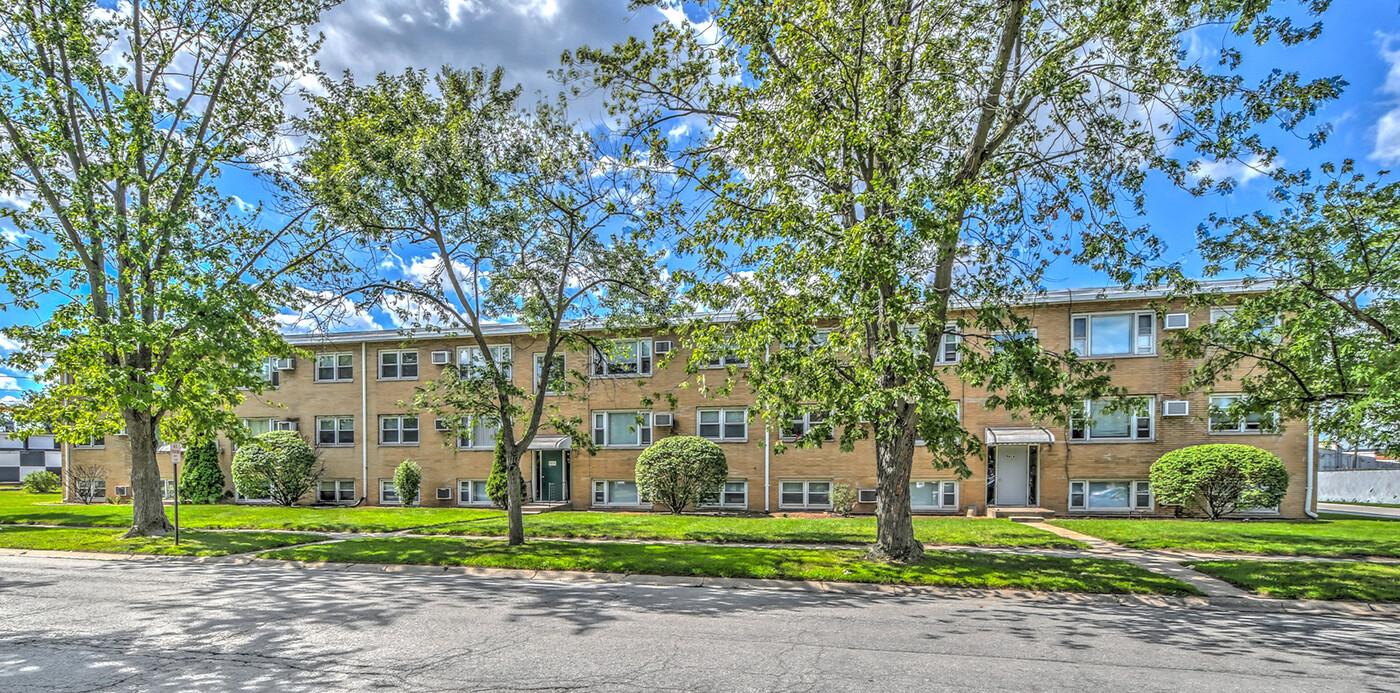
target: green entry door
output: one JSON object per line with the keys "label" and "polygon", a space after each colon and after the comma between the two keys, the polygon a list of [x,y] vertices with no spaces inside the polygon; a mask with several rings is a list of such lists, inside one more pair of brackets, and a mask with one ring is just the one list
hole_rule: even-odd
{"label": "green entry door", "polygon": [[539,459],[541,484],[540,499],[546,501],[562,501],[567,500],[565,461],[565,451],[541,451]]}

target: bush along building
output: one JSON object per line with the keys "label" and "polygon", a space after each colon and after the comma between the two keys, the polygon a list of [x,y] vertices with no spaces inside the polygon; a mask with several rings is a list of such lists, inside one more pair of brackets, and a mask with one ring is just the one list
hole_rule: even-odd
{"label": "bush along building", "polygon": [[[1288,493],[1276,509],[1250,511],[1260,516],[1301,517],[1314,511],[1315,474],[1307,424],[1294,420],[1275,427],[1256,417],[1233,420],[1218,411],[1232,400],[1228,382],[1213,392],[1179,393],[1193,362],[1164,358],[1162,343],[1172,332],[1229,316],[1229,310],[1152,309],[1162,294],[1118,289],[1078,289],[1047,292],[1023,307],[1043,348],[1076,352],[1083,358],[1112,360],[1114,382],[1143,403],[1137,411],[1116,412],[1105,402],[1088,401],[1067,429],[1036,426],[983,406],[988,394],[961,384],[951,371],[959,357],[957,337],[949,337],[940,356],[965,429],[984,438],[987,457],[968,461],[973,473],[967,480],[933,466],[931,452],[916,450],[910,493],[916,514],[1173,515],[1178,509],[1157,503],[1148,481],[1150,465],[1168,451],[1205,443],[1240,443],[1267,450],[1284,460],[1290,479]],[[666,436],[693,435],[712,440],[724,448],[730,474],[713,508],[739,511],[804,512],[828,510],[834,485],[847,484],[859,490],[855,513],[874,512],[874,441],[861,441],[848,453],[834,444],[774,452],[774,446],[813,421],[771,422],[752,414],[742,383],[728,396],[714,398],[685,387],[684,346],[672,335],[657,333],[618,339],[606,359],[582,351],[562,354],[564,369],[583,374],[585,382],[555,404],[562,415],[580,417],[597,453],[576,449],[569,437],[542,430],[521,462],[530,502],[576,509],[653,509],[634,482],[640,452]],[[490,506],[486,488],[493,458],[495,429],[483,422],[458,438],[445,422],[405,410],[416,388],[450,368],[483,357],[471,337],[378,331],[288,336],[311,357],[269,362],[270,390],[249,397],[237,410],[252,433],[295,430],[315,444],[326,470],[317,487],[302,502]],[[544,348],[520,326],[499,323],[488,330],[492,358],[507,365],[513,382],[531,392],[543,385],[535,381]],[[129,492],[124,436],[109,436],[90,445],[67,446],[64,463],[103,466],[105,494],[118,499]],[[422,480],[419,499],[405,499],[395,489],[394,470],[407,459],[419,463]],[[639,406],[644,395],[672,392],[676,405]],[[1240,285],[1218,282],[1206,286],[1227,296],[1249,290]],[[233,448],[225,439],[218,448],[226,479]],[[170,475],[168,454],[159,455],[164,471]],[[714,368],[745,367],[743,363],[716,363]]]}

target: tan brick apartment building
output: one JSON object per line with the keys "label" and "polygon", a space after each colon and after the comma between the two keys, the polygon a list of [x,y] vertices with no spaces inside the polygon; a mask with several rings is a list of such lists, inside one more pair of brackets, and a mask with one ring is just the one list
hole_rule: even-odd
{"label": "tan brick apartment building", "polygon": [[[1113,380],[1150,403],[1135,415],[1100,413],[1098,403],[1087,403],[1086,423],[1064,430],[1037,428],[981,406],[987,396],[947,375],[966,427],[989,444],[988,460],[971,460],[972,477],[959,481],[951,471],[934,470],[928,452],[917,451],[911,491],[917,513],[960,513],[1039,507],[1059,515],[1170,514],[1174,510],[1157,505],[1147,482],[1149,465],[1169,449],[1214,442],[1244,443],[1266,449],[1283,458],[1291,476],[1289,492],[1276,515],[1297,518],[1313,510],[1314,473],[1309,433],[1304,422],[1290,422],[1280,435],[1259,432],[1258,421],[1210,420],[1210,404],[1224,405],[1229,390],[1180,396],[1178,389],[1192,363],[1163,358],[1158,345],[1165,333],[1222,316],[1224,311],[1154,312],[1147,306],[1161,295],[1113,288],[1051,291],[1024,306],[1045,348],[1077,351],[1087,357],[1114,360]],[[638,509],[650,506],[639,498],[633,481],[636,458],[647,443],[668,435],[700,435],[720,442],[727,455],[731,477],[716,505],[722,508],[773,512],[818,510],[827,506],[832,485],[843,482],[864,490],[875,487],[873,441],[861,441],[853,452],[841,453],[835,445],[773,453],[780,427],[745,414],[749,404],[740,385],[731,397],[709,398],[680,384],[686,380],[678,353],[670,368],[656,368],[659,355],[682,347],[672,336],[656,333],[624,346],[632,362],[597,369],[584,353],[565,353],[566,368],[592,373],[578,400],[559,398],[561,412],[582,416],[600,448],[596,455],[569,449],[568,438],[541,434],[521,465],[534,500],[564,503],[576,509]],[[288,337],[314,357],[270,364],[278,386],[241,404],[237,412],[256,433],[281,428],[299,431],[319,446],[326,469],[316,501],[398,504],[390,481],[396,466],[407,458],[420,462],[424,477],[419,503],[426,506],[487,505],[484,487],[492,460],[493,432],[482,428],[456,442],[430,418],[409,416],[399,402],[410,400],[415,387],[456,363],[479,357],[470,338],[377,331]],[[494,358],[509,361],[515,383],[530,389],[543,346],[516,326],[501,323],[488,331]],[[65,449],[65,464],[100,463],[109,471],[101,489],[108,497],[127,492],[125,437],[116,436]],[[674,392],[677,408],[638,406],[644,393]],[[227,474],[232,449],[222,440],[219,453]],[[1243,291],[1236,283],[1216,283],[1215,290]],[[873,503],[862,502],[857,511],[873,512]],[[947,363],[957,358],[950,338]],[[169,479],[168,454],[159,458]]]}

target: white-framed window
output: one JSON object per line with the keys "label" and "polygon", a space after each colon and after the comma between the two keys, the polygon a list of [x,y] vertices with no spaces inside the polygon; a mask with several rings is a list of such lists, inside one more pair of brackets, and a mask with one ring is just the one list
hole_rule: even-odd
{"label": "white-framed window", "polygon": [[330,354],[317,354],[316,361],[315,382],[349,382],[353,380],[353,353],[332,353]]}
{"label": "white-framed window", "polygon": [[355,489],[355,481],[351,479],[323,479],[318,482],[317,500],[323,503],[337,503],[352,502],[356,500]]}
{"label": "white-framed window", "polygon": [[379,482],[379,496],[381,505],[416,505],[419,499],[417,494],[405,503],[399,494],[394,484],[392,479],[381,479]]}
{"label": "white-framed window", "polygon": [[[795,440],[805,434],[814,427],[824,423],[827,413],[816,411],[809,411],[790,421],[784,429],[780,431],[780,439],[790,441]],[[828,430],[825,436],[826,441],[834,440],[834,430]]]}
{"label": "white-framed window", "polygon": [[81,479],[77,481],[77,491],[79,496],[90,501],[106,497],[106,483],[105,479]]}
{"label": "white-framed window", "polygon": [[1069,509],[1093,512],[1122,512],[1137,511],[1152,512],[1154,499],[1148,480],[1070,480]]}
{"label": "white-framed window", "polygon": [[915,509],[928,510],[932,509],[943,510],[955,510],[959,507],[958,498],[958,484],[954,481],[911,481],[909,485],[911,502],[911,507]]}
{"label": "white-framed window", "polygon": [[73,447],[80,449],[105,449],[105,437],[101,436],[93,437],[83,442],[75,443]]}
{"label": "white-framed window", "polygon": [[[953,402],[955,409],[955,417],[958,422],[963,422],[963,410],[961,401],[955,401]],[[926,447],[927,441],[920,436],[916,430],[916,437],[915,444],[916,448]]]}
{"label": "white-framed window", "polygon": [[1078,416],[1071,418],[1070,441],[1151,441],[1154,435],[1154,424],[1155,398],[1147,397],[1134,409],[1107,411],[1113,403],[1109,400],[1086,400]]}
{"label": "white-framed window", "polygon": [[705,367],[712,369],[724,368],[728,366],[742,367],[747,366],[747,361],[734,353],[735,349],[729,345],[725,345],[720,348],[720,353],[716,356],[707,362]]}
{"label": "white-framed window", "polygon": [[487,494],[487,480],[469,479],[471,480],[459,480],[458,487],[458,505],[469,506],[476,506],[491,505],[491,501]]}
{"label": "white-framed window", "polygon": [[[959,359],[959,349],[962,339],[955,323],[951,323],[945,326],[935,357],[935,364],[948,365],[957,363]],[[919,346],[920,353],[924,352],[924,333],[917,324],[904,327],[904,334],[915,341]]]}
{"label": "white-framed window", "polygon": [[[566,393],[567,385],[566,355],[561,353],[556,353],[552,358],[550,382],[545,389],[545,395],[559,395]],[[543,369],[545,353],[534,353],[533,358],[533,380],[534,392],[539,393],[541,385],[541,376]]]}
{"label": "white-framed window", "polygon": [[419,424],[417,416],[405,415],[380,415],[379,420],[380,438],[379,445],[419,445]]}
{"label": "white-framed window", "polygon": [[[459,371],[464,375],[470,375],[475,374],[485,378],[485,361],[482,350],[476,346],[464,346],[457,349]],[[488,346],[491,360],[501,372],[504,379],[508,382],[512,381],[512,366],[513,354],[511,344],[500,344]]]}
{"label": "white-framed window", "polygon": [[718,442],[747,442],[747,410],[742,408],[723,408],[719,409],[697,409],[697,436]]}
{"label": "white-framed window", "polygon": [[458,438],[457,445],[459,449],[494,449],[499,428],[499,423],[491,417],[480,416],[482,417],[469,417],[466,422],[466,427]]}
{"label": "white-framed window", "polygon": [[1071,336],[1071,351],[1081,356],[1092,357],[1103,357],[1141,355],[1152,355],[1156,353],[1155,336],[1156,312],[1126,312],[1072,315]]}
{"label": "white-framed window", "polygon": [[239,421],[244,427],[248,429],[250,435],[255,437],[273,430],[276,419],[271,417],[265,418],[240,418]]}
{"label": "white-framed window", "polygon": [[651,411],[611,411],[593,412],[592,433],[594,444],[603,447],[642,447],[650,445],[652,441]]}
{"label": "white-framed window", "polygon": [[593,506],[627,506],[636,507],[650,504],[648,500],[640,496],[636,483],[632,480],[593,480]]}
{"label": "white-framed window", "polygon": [[419,368],[418,352],[415,348],[410,350],[387,350],[379,352],[379,380],[417,380]]}
{"label": "white-framed window", "polygon": [[354,432],[354,417],[316,417],[317,431],[317,445],[322,446],[353,446],[355,441]]}
{"label": "white-framed window", "polygon": [[742,480],[730,480],[725,482],[718,493],[709,495],[702,498],[700,505],[704,507],[739,508],[747,508],[747,482]]}
{"label": "white-framed window", "polygon": [[1210,433],[1256,434],[1262,432],[1270,422],[1269,415],[1260,413],[1248,413],[1236,418],[1229,412],[1229,408],[1244,397],[1239,394],[1231,395],[1215,395],[1210,397]]}
{"label": "white-framed window", "polygon": [[[1212,307],[1210,311],[1210,320],[1211,324],[1216,324],[1224,320],[1233,318],[1239,306],[1224,306],[1222,307]],[[1255,334],[1262,334],[1279,326],[1280,320],[1278,316],[1271,316],[1260,319]]]}
{"label": "white-framed window", "polygon": [[831,481],[792,480],[780,482],[780,507],[787,508],[816,509],[825,509],[830,507],[830,501]]}
{"label": "white-framed window", "polygon": [[617,340],[601,343],[599,348],[593,349],[593,360],[592,373],[594,377],[647,376],[652,375],[652,341],[644,339],[637,340]]}
{"label": "white-framed window", "polygon": [[173,479],[161,479],[162,493],[162,498],[165,500],[174,500],[176,488]]}

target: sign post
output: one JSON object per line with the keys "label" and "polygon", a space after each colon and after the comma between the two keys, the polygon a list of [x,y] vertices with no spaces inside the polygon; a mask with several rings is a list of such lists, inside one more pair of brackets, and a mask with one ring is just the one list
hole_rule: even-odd
{"label": "sign post", "polygon": [[174,481],[174,543],[177,547],[180,542],[179,507],[180,503],[179,492],[179,469],[181,458],[182,449],[179,442],[171,442],[170,453],[173,471]]}

